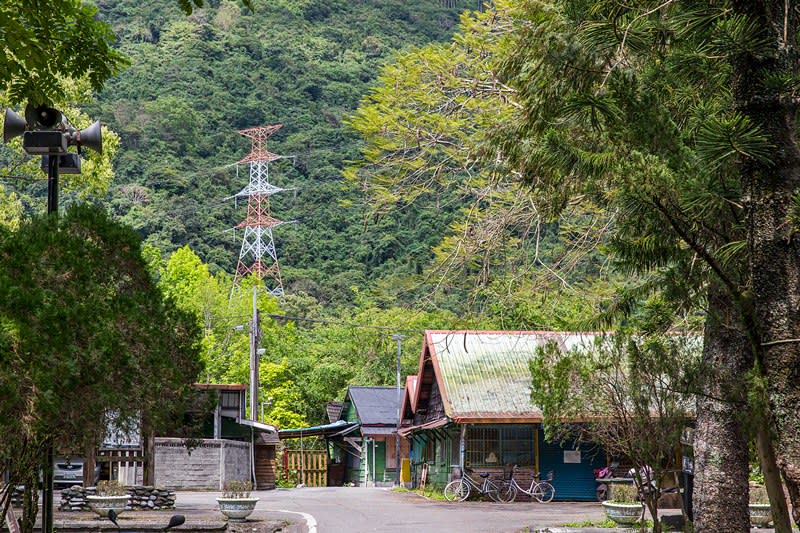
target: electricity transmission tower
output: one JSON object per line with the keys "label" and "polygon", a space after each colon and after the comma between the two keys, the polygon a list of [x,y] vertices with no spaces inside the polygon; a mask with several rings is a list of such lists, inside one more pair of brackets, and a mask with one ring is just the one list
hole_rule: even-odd
{"label": "electricity transmission tower", "polygon": [[281,128],[283,124],[277,124],[240,130],[240,134],[253,140],[251,152],[239,163],[249,163],[249,184],[233,197],[248,197],[247,217],[235,228],[244,230],[241,247],[234,280],[234,287],[238,287],[240,279],[252,273],[264,281],[265,287],[273,296],[283,296],[283,288],[272,229],[285,223],[271,216],[270,209],[270,197],[274,194],[285,190],[269,183],[269,163],[284,157],[267,151],[266,141],[274,132]]}

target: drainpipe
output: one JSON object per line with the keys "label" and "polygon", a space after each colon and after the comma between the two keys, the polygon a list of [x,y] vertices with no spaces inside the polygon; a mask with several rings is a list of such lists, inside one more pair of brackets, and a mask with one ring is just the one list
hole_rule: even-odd
{"label": "drainpipe", "polygon": [[465,440],[467,428],[467,424],[463,424],[461,427],[459,447],[459,467],[461,471],[461,475],[464,476],[465,460]]}

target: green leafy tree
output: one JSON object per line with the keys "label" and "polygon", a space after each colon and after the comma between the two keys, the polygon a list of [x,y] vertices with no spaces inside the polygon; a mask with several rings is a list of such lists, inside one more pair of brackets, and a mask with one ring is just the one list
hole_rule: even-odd
{"label": "green leafy tree", "polygon": [[[763,159],[766,145],[753,121],[730,111],[729,69],[719,58],[730,57],[731,28],[742,21],[706,22],[720,14],[716,6],[686,8],[667,2],[625,8],[613,2],[592,2],[497,2],[491,19],[496,28],[488,48],[475,48],[471,64],[483,65],[482,76],[499,78],[497,86],[507,88],[512,112],[494,123],[495,142],[487,144],[480,132],[465,141],[465,147],[490,158],[487,164],[497,173],[505,172],[534,186],[535,210],[557,217],[576,202],[606,210],[613,222],[608,248],[624,269],[638,276],[627,280],[624,292],[603,315],[609,321],[627,320],[633,312],[659,318],[654,331],[677,327],[690,331],[698,326],[696,309],[708,309],[704,354],[710,373],[698,406],[699,526],[715,530],[745,527],[747,437],[740,413],[748,398],[744,379],[759,354],[749,350],[758,336],[747,289],[750,284],[744,247],[746,230],[735,167],[736,157]],[[368,135],[367,160],[379,166],[376,173],[379,194],[383,182],[424,190],[447,180],[410,183],[433,157],[409,141],[396,144],[413,119],[379,128],[361,128]],[[447,117],[448,85],[423,86],[424,103],[443,102],[431,112]],[[769,429],[764,425],[758,430],[764,461],[769,462]],[[721,470],[738,482],[740,491],[715,482]],[[389,95],[380,101],[402,107],[409,97]],[[773,500],[780,502],[780,478],[773,475]],[[420,162],[405,166],[404,154],[422,155]],[[475,251],[464,246],[462,258],[475,262]],[[383,88],[402,87],[402,81],[392,80]],[[709,56],[704,47],[719,51],[720,57]],[[424,114],[420,124],[437,123]],[[451,59],[460,66],[461,49]],[[763,411],[754,418],[768,420]]]}
{"label": "green leafy tree", "polygon": [[[746,444],[739,406],[748,402],[742,377],[750,370],[767,372],[772,414],[757,410],[754,418],[766,421],[758,431],[763,461],[771,457],[770,422],[775,421],[775,444],[790,494],[796,493],[792,474],[797,453],[788,421],[795,420],[796,412],[782,411],[785,400],[798,393],[779,373],[769,379],[770,373],[792,364],[781,343],[763,348],[764,331],[787,331],[789,322],[765,311],[781,307],[774,301],[760,308],[777,285],[755,287],[765,270],[754,266],[766,256],[752,248],[756,222],[765,211],[773,221],[788,204],[764,202],[775,190],[759,189],[760,199],[753,200],[752,184],[773,164],[770,149],[794,135],[793,128],[774,128],[781,120],[757,113],[746,103],[736,102],[737,82],[754,79],[749,70],[769,48],[781,39],[766,13],[749,13],[745,7],[713,4],[647,3],[626,8],[610,1],[553,3],[549,8],[534,2],[523,4],[523,19],[505,64],[506,82],[518,89],[517,98],[525,111],[504,133],[503,150],[528,182],[549,184],[566,195],[587,194],[603,198],[621,211],[619,238],[614,243],[619,255],[634,269],[659,272],[658,285],[675,297],[674,305],[692,302],[692,292],[709,302],[705,344],[706,361],[713,374],[698,405],[698,513],[697,530],[740,529],[746,525]],[[789,531],[779,475],[772,474],[768,483],[780,530]],[[760,70],[761,86],[748,86],[752,99],[782,91]],[[788,263],[776,258],[787,251],[777,246],[770,267],[787,266],[780,279],[787,280]],[[736,491],[718,484],[721,471],[738,481]],[[770,63],[775,78],[788,63]],[[695,259],[702,261],[702,269],[693,268]],[[792,294],[787,285],[779,294]]]}
{"label": "green leafy tree", "polygon": [[4,401],[0,402],[0,461],[7,466],[11,485],[25,483],[23,531],[32,531],[37,511],[36,487],[44,451],[50,447],[73,453],[96,447],[104,439],[110,419],[123,431],[136,430],[142,415],[156,428],[168,422],[201,369],[198,351],[199,332],[193,320],[164,299],[152,281],[140,253],[140,239],[132,230],[113,222],[99,209],[75,206],[58,218],[50,216],[22,223],[16,232],[4,232],[0,243],[0,392]]}
{"label": "green leafy tree", "polygon": [[[578,347],[566,353],[554,344],[546,346],[531,363],[532,387],[532,401],[541,407],[546,420],[545,433],[548,439],[584,443],[589,448],[599,444],[606,453],[633,461],[639,486],[648,488],[653,485],[656,490],[643,490],[644,502],[653,518],[653,532],[658,533],[662,530],[658,515],[660,489],[667,473],[675,471],[679,466],[675,464],[676,451],[682,432],[692,417],[694,383],[700,366],[700,346],[697,338],[661,337],[636,338],[619,336],[598,339],[594,345]],[[575,425],[574,420],[589,420],[586,424]]]}
{"label": "green leafy tree", "polygon": [[44,0],[34,3],[21,0],[10,0],[0,4],[0,29],[5,44],[0,59],[0,86],[8,91],[9,99],[15,103],[27,101],[35,105],[50,103],[64,96],[63,80],[86,78],[94,90],[100,90],[106,80],[118,71],[125,63],[122,55],[113,48],[114,37],[109,27],[103,22],[96,19],[97,8],[78,0]]}

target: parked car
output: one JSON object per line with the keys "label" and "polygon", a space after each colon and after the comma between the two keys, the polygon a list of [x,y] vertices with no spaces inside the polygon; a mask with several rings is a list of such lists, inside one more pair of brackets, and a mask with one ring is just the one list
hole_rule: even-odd
{"label": "parked car", "polygon": [[[59,457],[54,460],[54,486],[57,488],[65,488],[70,486],[83,484],[83,475],[84,459],[80,457],[71,457],[67,458]],[[100,465],[96,465],[92,483],[92,487],[96,484],[100,477]]]}

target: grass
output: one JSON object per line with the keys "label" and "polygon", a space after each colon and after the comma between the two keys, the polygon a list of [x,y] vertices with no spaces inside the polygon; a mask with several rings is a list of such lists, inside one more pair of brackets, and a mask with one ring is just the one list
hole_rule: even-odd
{"label": "grass", "polygon": [[[607,518],[603,520],[586,520],[579,522],[564,523],[561,527],[580,528],[586,528],[590,527],[599,528],[614,528],[621,527],[612,520]],[[641,522],[637,522],[633,524],[625,527],[633,530],[637,530],[641,529]],[[647,519],[644,524],[647,529],[652,529],[653,525],[653,520]]]}
{"label": "grass", "polygon": [[582,528],[592,527],[603,528],[613,528],[618,527],[614,521],[609,519],[603,520],[586,520],[579,522],[575,522],[567,523],[563,524],[563,527]]}
{"label": "grass", "polygon": [[428,487],[423,488],[425,489],[408,489],[400,487],[394,487],[391,491],[402,493],[414,493],[429,499],[440,501],[445,501],[444,495],[442,491],[434,488]]}

